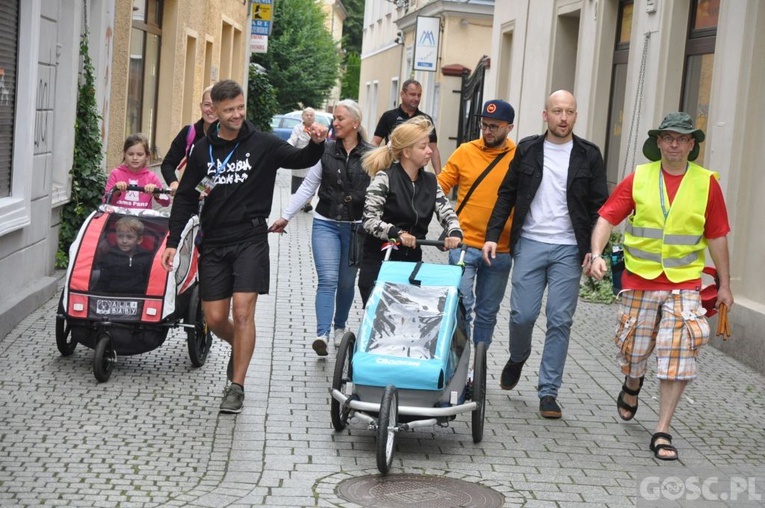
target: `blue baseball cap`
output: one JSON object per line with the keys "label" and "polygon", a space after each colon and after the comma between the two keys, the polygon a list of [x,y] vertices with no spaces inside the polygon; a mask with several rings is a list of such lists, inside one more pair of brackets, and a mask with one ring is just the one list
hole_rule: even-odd
{"label": "blue baseball cap", "polygon": [[490,100],[485,102],[483,108],[482,113],[477,116],[484,118],[489,118],[507,122],[511,125],[513,123],[515,114],[513,107],[509,103],[502,100]]}

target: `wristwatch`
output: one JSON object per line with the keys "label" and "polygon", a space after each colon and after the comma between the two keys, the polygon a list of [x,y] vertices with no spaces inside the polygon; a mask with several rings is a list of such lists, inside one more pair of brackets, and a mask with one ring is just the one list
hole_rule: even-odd
{"label": "wristwatch", "polygon": [[607,259],[607,256],[603,254],[591,253],[591,257],[594,261],[595,258],[601,258],[605,260]]}

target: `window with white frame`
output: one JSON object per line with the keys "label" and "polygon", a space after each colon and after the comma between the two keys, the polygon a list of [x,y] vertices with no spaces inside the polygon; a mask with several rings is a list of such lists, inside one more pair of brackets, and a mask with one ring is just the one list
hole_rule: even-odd
{"label": "window with white frame", "polygon": [[398,106],[399,94],[400,89],[399,86],[399,77],[395,77],[391,79],[390,96],[389,101],[389,105],[388,109],[393,109]]}
{"label": "window with white frame", "polygon": [[11,195],[13,151],[13,135],[15,114],[16,94],[18,29],[19,0],[0,0],[4,14],[0,19],[0,32],[5,35],[0,40],[0,198],[5,198]]}
{"label": "window with white frame", "polygon": [[[36,87],[31,85],[36,82],[37,65],[18,65],[18,62],[36,62],[38,56],[36,52],[40,34],[40,0],[0,0],[3,15],[0,19],[0,31],[4,36],[0,44],[4,45],[0,60],[3,75],[0,87],[0,132],[6,145],[0,154],[0,168],[4,181],[0,199],[0,235],[17,230],[29,224],[31,220],[31,183],[34,147],[34,124],[26,121],[16,121],[17,118],[28,118],[34,116]],[[16,86],[19,82],[26,86]]]}

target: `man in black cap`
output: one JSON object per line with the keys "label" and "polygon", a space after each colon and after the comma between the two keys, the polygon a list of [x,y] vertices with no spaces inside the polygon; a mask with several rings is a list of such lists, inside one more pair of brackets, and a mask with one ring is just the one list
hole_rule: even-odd
{"label": "man in black cap", "polygon": [[[457,204],[456,209],[464,236],[463,241],[468,247],[465,257],[465,269],[463,273],[460,290],[465,308],[469,333],[472,325],[472,338],[475,344],[485,342],[487,349],[491,343],[497,315],[506,287],[512,263],[509,244],[510,220],[506,225],[502,239],[497,248],[497,258],[489,265],[483,261],[481,250],[485,241],[487,223],[499,189],[515,153],[516,144],[507,137],[513,128],[514,110],[510,104],[501,100],[490,100],[485,103],[481,115],[481,138],[461,145],[453,152],[438,177],[438,181],[444,193],[448,194],[454,186],[458,187]],[[456,264],[460,255],[459,250],[449,250],[450,263]]]}
{"label": "man in black cap", "polygon": [[649,130],[642,152],[652,162],[639,166],[619,184],[601,210],[592,237],[592,275],[599,279],[606,273],[606,264],[601,255],[613,227],[627,218],[624,241],[625,270],[623,274],[619,321],[615,342],[619,348],[618,363],[626,377],[616,403],[621,420],[632,420],[638,408],[638,397],[651,353],[655,348],[660,389],[660,408],[659,417],[649,448],[659,460],[675,460],[679,457],[669,432],[672,417],[688,382],[696,378],[696,357],[701,346],[709,341],[710,330],[700,298],[701,274],[705,264],[705,251],[708,247],[717,270],[719,283],[716,307],[724,303],[729,309],[733,302],[730,283],[727,235],[730,230],[722,191],[717,181],[719,175],[692,162],[698,157],[704,132],[693,127],[691,116],[685,113],[669,113],[656,130]]}
{"label": "man in black cap", "polygon": [[573,317],[576,308],[583,263],[589,266],[590,238],[598,210],[608,196],[605,168],[601,153],[596,145],[573,134],[577,113],[576,99],[569,91],[560,90],[548,95],[542,116],[548,128],[545,134],[532,136],[521,140],[506,177],[501,186],[488,225],[483,252],[484,259],[489,265],[495,261],[500,238],[513,209],[510,243],[514,265],[512,280],[510,328],[510,357],[501,375],[500,388],[511,391],[517,384],[524,364],[530,355],[533,328],[540,311],[544,290],[548,288],[546,313],[547,327],[538,383],[541,416],[545,418],[561,418],[562,412],[556,400],[562,381]]}

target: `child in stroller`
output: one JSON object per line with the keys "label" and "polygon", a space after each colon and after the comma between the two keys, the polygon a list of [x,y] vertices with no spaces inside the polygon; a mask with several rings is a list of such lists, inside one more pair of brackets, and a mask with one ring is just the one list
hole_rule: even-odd
{"label": "child in stroller", "polygon": [[102,254],[96,264],[93,276],[97,278],[94,290],[120,294],[131,294],[143,292],[146,287],[153,257],[153,253],[142,247],[143,237],[145,228],[143,222],[135,217],[125,216],[116,221],[115,227],[116,233],[116,242],[113,248],[105,247],[109,250]]}
{"label": "child in stroller", "polygon": [[[193,239],[199,229],[198,217],[193,216],[186,225],[173,263],[175,268],[170,274],[162,267],[161,248],[168,233],[168,218],[166,213],[149,209],[135,209],[103,204],[86,219],[70,249],[70,260],[56,318],[56,344],[63,357],[73,354],[78,343],[95,350],[93,372],[97,380],[103,382],[109,379],[118,356],[137,355],[156,349],[163,344],[170,328],[181,327],[186,331],[189,355],[194,366],[199,367],[205,363],[212,339],[203,315],[198,285],[197,254]],[[148,193],[145,187],[127,186],[126,191]],[[152,188],[152,194],[170,192]],[[113,189],[107,195],[107,203],[112,193]]]}

